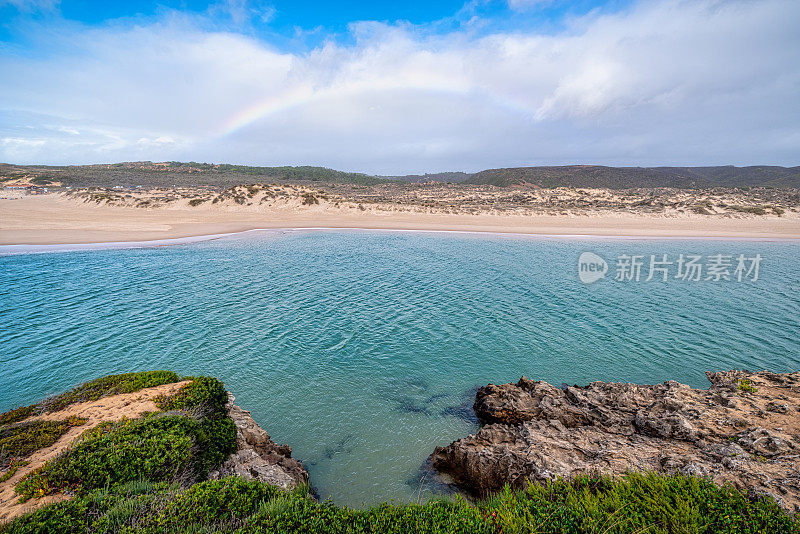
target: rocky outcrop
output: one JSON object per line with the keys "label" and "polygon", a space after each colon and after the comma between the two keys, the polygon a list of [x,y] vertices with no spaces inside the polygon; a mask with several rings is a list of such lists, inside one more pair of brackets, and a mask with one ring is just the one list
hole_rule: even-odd
{"label": "rocky outcrop", "polygon": [[252,418],[250,413],[233,404],[235,399],[230,393],[227,407],[229,415],[234,421],[237,432],[237,451],[229,456],[217,471],[212,472],[208,477],[214,479],[234,475],[249,479],[255,479],[287,490],[308,482],[309,475],[300,461],[291,457],[291,448],[287,445],[277,445],[269,436]]}
{"label": "rocky outcrop", "polygon": [[500,489],[506,483],[520,487],[528,482],[587,474],[621,474],[629,470],[647,470],[709,477],[718,483],[728,482],[747,491],[769,495],[788,510],[800,511],[800,373],[782,374],[763,372],[730,371],[706,374],[712,386],[703,391],[672,381],[657,385],[594,382],[583,387],[565,385],[561,388],[523,377],[517,384],[489,385],[478,390],[473,408],[482,425],[478,433],[435,450],[430,459],[434,467],[468,492],[482,494]]}

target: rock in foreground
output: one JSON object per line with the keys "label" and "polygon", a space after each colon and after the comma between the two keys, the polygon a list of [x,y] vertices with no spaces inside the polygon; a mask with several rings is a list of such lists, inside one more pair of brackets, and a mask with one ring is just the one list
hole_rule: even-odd
{"label": "rock in foreground", "polygon": [[252,418],[250,413],[233,404],[235,399],[230,393],[227,406],[228,412],[236,427],[237,439],[237,451],[229,456],[217,471],[211,473],[209,479],[216,479],[234,475],[249,480],[253,479],[288,490],[309,482],[309,475],[299,460],[291,457],[291,448],[287,445],[277,445],[269,436]]}
{"label": "rock in foreground", "polygon": [[772,496],[784,509],[800,511],[800,374],[732,371],[706,374],[712,385],[708,390],[700,390],[672,381],[657,385],[594,382],[587,386],[556,388],[548,383],[522,377],[517,384],[489,385],[477,391],[474,409],[482,425],[478,433],[436,449],[430,458],[434,467],[466,490],[479,495],[498,490],[506,483],[520,487],[530,480],[537,481],[588,474],[621,474],[629,470],[647,470],[709,477],[718,483],[729,482],[741,489]]}

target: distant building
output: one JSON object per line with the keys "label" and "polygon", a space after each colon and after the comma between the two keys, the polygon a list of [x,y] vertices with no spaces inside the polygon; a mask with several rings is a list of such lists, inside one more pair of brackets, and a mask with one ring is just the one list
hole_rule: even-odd
{"label": "distant building", "polygon": [[27,194],[43,194],[49,192],[48,188],[40,187],[30,184],[13,184],[4,186],[3,190],[21,192]]}

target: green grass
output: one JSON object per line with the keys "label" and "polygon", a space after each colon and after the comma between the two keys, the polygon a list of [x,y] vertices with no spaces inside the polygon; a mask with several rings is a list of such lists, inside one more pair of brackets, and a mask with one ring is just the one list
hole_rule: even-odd
{"label": "green grass", "polygon": [[196,480],[222,461],[233,449],[231,445],[235,443],[235,430],[230,420],[196,420],[188,416],[171,415],[123,422],[89,435],[71,448],[66,454],[53,460],[18,483],[16,489],[24,498],[37,497],[67,489],[82,492],[139,479],[170,480],[181,478]]}
{"label": "green grass", "polygon": [[515,492],[507,488],[488,500],[475,504],[459,498],[404,505],[383,504],[362,510],[336,506],[328,502],[319,503],[309,497],[305,487],[288,493],[263,483],[234,478],[202,482],[185,489],[174,484],[137,481],[96,491],[71,500],[46,507],[18,519],[5,527],[7,533],[58,532],[125,532],[148,533],[164,532],[375,533],[469,533],[504,534],[527,533],[621,534],[638,533],[800,533],[798,520],[781,511],[773,501],[760,499],[752,500],[743,493],[730,487],[719,487],[707,480],[688,477],[651,474],[631,474],[619,479],[582,477],[570,482],[557,481]]}
{"label": "green grass", "polygon": [[89,401],[95,401],[105,396],[139,391],[139,390],[168,383],[178,382],[180,378],[176,373],[169,371],[150,371],[144,372],[111,375],[82,384],[64,393],[47,399],[34,405],[19,408],[0,414],[0,425],[13,423],[21,421],[35,414],[59,411],[72,404]]}

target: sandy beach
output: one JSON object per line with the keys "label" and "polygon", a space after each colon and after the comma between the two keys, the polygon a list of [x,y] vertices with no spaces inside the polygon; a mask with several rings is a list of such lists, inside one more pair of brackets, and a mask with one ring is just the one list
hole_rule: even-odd
{"label": "sandy beach", "polygon": [[152,208],[121,206],[91,202],[59,194],[48,194],[0,200],[0,245],[34,245],[148,241],[238,232],[256,229],[291,228],[337,228],[493,232],[550,235],[626,236],[643,237],[700,237],[778,239],[800,239],[800,217],[793,213],[783,216],[753,216],[738,218],[720,218],[686,215],[681,217],[618,212],[600,214],[538,215],[432,213],[371,208],[357,208],[325,204],[308,207],[289,203],[275,206],[233,206],[206,204],[194,207],[176,204]]}

